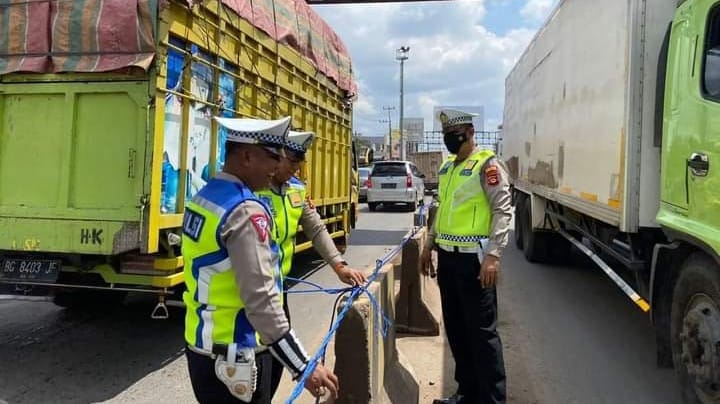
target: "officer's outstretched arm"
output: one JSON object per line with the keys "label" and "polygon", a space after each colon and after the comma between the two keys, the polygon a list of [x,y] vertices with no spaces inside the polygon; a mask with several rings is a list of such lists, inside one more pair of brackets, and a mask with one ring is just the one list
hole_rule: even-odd
{"label": "officer's outstretched arm", "polygon": [[262,342],[268,346],[272,354],[296,377],[303,372],[309,359],[305,350],[290,327],[282,306],[282,294],[275,277],[276,263],[270,248],[270,242],[272,231],[272,220],[261,205],[252,200],[239,205],[230,215],[221,233],[221,238],[228,250],[230,262],[234,271],[240,297],[245,305],[245,315],[252,326],[259,334]]}
{"label": "officer's outstretched arm", "polygon": [[304,233],[312,243],[314,248],[333,269],[338,277],[341,281],[350,285],[361,285],[365,283],[367,279],[363,272],[349,267],[338,250],[330,235],[324,222],[311,203],[305,203],[300,221]]}
{"label": "officer's outstretched arm", "polygon": [[328,232],[325,224],[315,208],[311,204],[306,202],[303,208],[302,215],[300,219],[300,224],[306,237],[312,242],[313,246],[328,264],[335,265],[343,261],[342,255],[338,250]]}

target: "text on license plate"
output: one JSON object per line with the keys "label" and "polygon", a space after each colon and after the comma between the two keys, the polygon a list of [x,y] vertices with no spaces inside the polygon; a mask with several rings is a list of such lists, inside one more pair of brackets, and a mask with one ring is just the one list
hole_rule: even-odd
{"label": "text on license plate", "polygon": [[51,283],[56,281],[60,270],[60,261],[55,260],[27,259],[8,258],[0,261],[0,281],[30,281]]}
{"label": "text on license plate", "polygon": [[382,185],[381,183],[381,188],[386,189],[394,189],[396,188],[396,184],[394,183],[383,183]]}

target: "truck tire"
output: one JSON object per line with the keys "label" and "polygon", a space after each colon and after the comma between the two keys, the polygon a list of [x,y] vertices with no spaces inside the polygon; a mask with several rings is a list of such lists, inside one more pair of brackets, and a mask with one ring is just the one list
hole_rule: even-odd
{"label": "truck tire", "polygon": [[685,261],[674,289],[671,313],[671,342],[674,364],[681,386],[681,393],[686,404],[713,403],[720,401],[720,381],[718,377],[720,370],[720,269],[710,257],[701,253],[694,253]]}
{"label": "truck tire", "polygon": [[534,263],[542,263],[547,261],[547,234],[543,232],[532,231],[531,202],[530,198],[526,198],[523,203],[521,229],[522,245],[523,245],[522,249],[527,260]]}
{"label": "truck tire", "polygon": [[523,206],[524,208],[523,201],[525,199],[518,196],[517,202],[515,206],[514,221],[514,238],[515,244],[518,250],[523,250],[523,240],[522,236],[524,231],[523,229],[524,211]]}
{"label": "truck tire", "polygon": [[377,202],[369,202],[368,205],[369,210],[372,211],[376,211],[378,204]]}

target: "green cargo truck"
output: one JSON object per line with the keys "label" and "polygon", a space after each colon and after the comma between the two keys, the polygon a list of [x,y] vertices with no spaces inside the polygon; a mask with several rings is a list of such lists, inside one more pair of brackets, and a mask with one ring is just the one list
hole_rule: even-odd
{"label": "green cargo truck", "polygon": [[571,243],[591,257],[642,310],[650,312],[656,329],[659,364],[676,367],[686,403],[720,403],[720,166],[720,0],[633,0],[601,3],[562,1],[506,79],[506,97],[502,154],[512,172],[516,213],[515,241],[530,262],[562,262]]}
{"label": "green cargo truck", "polygon": [[[185,202],[223,165],[225,135],[212,119],[213,115],[270,118],[291,115],[294,129],[315,131],[318,135],[303,173],[312,198],[338,244],[344,244],[354,220],[357,196],[351,192],[355,163],[351,138],[351,109],[354,90],[347,51],[327,25],[307,6],[279,0],[271,6],[234,1],[205,1],[191,8],[183,0],[91,1],[29,1],[0,6],[0,288],[5,294],[51,296],[58,305],[67,306],[120,302],[127,292],[154,293],[160,298],[154,315],[165,315],[164,299],[183,287],[183,258],[180,254],[180,230]],[[310,243],[302,242],[297,250],[308,248]]]}

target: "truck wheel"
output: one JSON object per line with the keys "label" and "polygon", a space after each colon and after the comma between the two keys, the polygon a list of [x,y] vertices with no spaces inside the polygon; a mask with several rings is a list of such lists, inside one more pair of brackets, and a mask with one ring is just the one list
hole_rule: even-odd
{"label": "truck wheel", "polygon": [[376,202],[369,202],[368,205],[370,211],[376,211],[378,203]]}
{"label": "truck wheel", "polygon": [[514,233],[515,245],[519,250],[523,250],[523,240],[522,236],[524,231],[523,227],[524,223],[525,216],[523,206],[522,199],[519,199],[516,204],[515,208],[514,221]]}
{"label": "truck wheel", "polygon": [[523,220],[521,224],[523,251],[527,260],[534,263],[541,263],[547,261],[547,233],[532,231],[531,201],[528,197],[523,203],[522,216]]}
{"label": "truck wheel", "polygon": [[702,253],[695,253],[685,261],[674,290],[671,313],[671,342],[674,365],[680,381],[684,402],[689,404],[717,402],[720,398],[720,269],[712,259]]}

